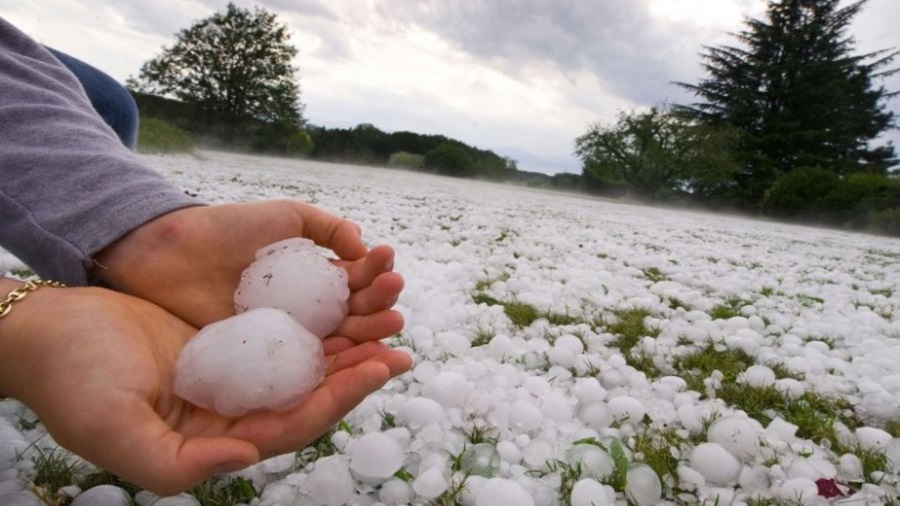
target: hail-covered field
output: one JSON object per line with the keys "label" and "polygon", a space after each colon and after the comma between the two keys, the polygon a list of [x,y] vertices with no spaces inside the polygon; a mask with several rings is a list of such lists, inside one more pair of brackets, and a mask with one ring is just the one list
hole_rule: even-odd
{"label": "hail-covered field", "polygon": [[[620,203],[523,188],[380,169],[203,152],[200,156],[149,157],[145,160],[197,197],[211,203],[295,197],[359,222],[369,245],[390,244],[397,250],[395,268],[407,281],[397,307],[405,316],[406,328],[389,342],[408,350],[416,362],[412,371],[392,381],[352,411],[338,427],[304,451],[266,461],[196,493],[201,501],[222,486],[251,504],[464,504],[468,505],[737,504],[898,504],[900,467],[900,240]],[[16,492],[36,478],[33,461],[56,450],[17,402],[0,403],[0,442],[0,468],[0,493]],[[0,268],[21,267],[9,255],[0,257]],[[151,505],[156,497],[141,492],[137,502]]]}

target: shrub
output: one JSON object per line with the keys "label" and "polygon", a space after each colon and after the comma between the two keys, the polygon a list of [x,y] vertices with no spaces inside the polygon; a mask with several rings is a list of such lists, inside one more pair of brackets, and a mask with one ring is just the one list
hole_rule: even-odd
{"label": "shrub", "polygon": [[189,152],[193,149],[193,140],[190,133],[169,122],[155,118],[141,118],[138,136],[137,151],[144,153],[166,153]]}
{"label": "shrub", "polygon": [[900,236],[900,207],[885,209],[868,213],[866,226],[867,230],[872,232],[894,236]]}
{"label": "shrub", "polygon": [[767,192],[763,204],[764,211],[770,215],[784,218],[810,216],[816,211],[820,203],[839,183],[838,177],[833,173],[819,167],[800,167],[781,176]]}
{"label": "shrub", "polygon": [[390,167],[403,168],[417,170],[423,168],[425,164],[425,156],[402,151],[396,152],[390,155],[387,164]]}
{"label": "shrub", "polygon": [[459,177],[472,177],[475,173],[474,160],[462,145],[458,145],[454,143],[445,142],[425,154],[424,162],[426,168],[432,169],[441,174]]}
{"label": "shrub", "polygon": [[900,185],[897,180],[893,180],[883,175],[870,173],[854,173],[849,175],[838,184],[821,202],[822,209],[836,222],[843,223],[861,224],[866,218],[869,213],[900,206]]}

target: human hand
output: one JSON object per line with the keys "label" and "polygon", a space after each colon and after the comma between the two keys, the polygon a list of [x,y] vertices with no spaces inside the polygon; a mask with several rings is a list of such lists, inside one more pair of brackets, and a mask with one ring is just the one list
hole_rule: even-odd
{"label": "human hand", "polygon": [[[173,394],[175,360],[184,344],[197,330],[154,304],[131,296],[100,288],[42,288],[18,304],[0,323],[0,341],[4,347],[0,359],[0,390],[20,400],[34,410],[56,442],[125,480],[164,496],[180,492],[217,473],[233,471],[269,457],[303,448],[331,427],[350,410],[392,377],[410,369],[410,358],[403,352],[390,350],[382,344],[335,337],[323,341],[329,366],[324,382],[296,408],[284,413],[261,413],[233,419],[191,405]],[[1,280],[3,294],[16,287],[11,280]]]}
{"label": "human hand", "polygon": [[350,288],[349,315],[334,333],[358,342],[390,336],[402,330],[403,318],[398,312],[390,310],[403,287],[403,277],[392,271],[394,252],[389,246],[379,246],[367,251],[358,227],[350,221],[338,218],[313,206],[292,199],[260,202],[184,208],[164,215],[141,226],[100,252],[96,261],[103,266],[93,273],[118,290],[149,300],[198,327],[234,315],[233,296],[242,272],[254,259],[255,251],[269,244],[291,237],[306,237],[318,245],[332,250],[341,258],[334,263],[347,270]]}

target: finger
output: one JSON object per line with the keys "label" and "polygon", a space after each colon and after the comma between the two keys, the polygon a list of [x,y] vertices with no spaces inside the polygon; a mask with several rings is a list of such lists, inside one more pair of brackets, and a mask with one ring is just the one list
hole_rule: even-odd
{"label": "finger", "polygon": [[375,341],[365,343],[347,348],[342,351],[326,357],[326,375],[335,373],[344,369],[355,366],[379,354],[386,352],[390,350],[388,346],[380,342]]}
{"label": "finger", "polygon": [[298,208],[302,217],[303,229],[303,236],[314,241],[318,245],[332,250],[341,258],[347,260],[356,260],[362,258],[366,255],[367,249],[361,237],[361,231],[358,225],[348,220],[335,216],[312,205],[297,202]]}
{"label": "finger", "polygon": [[332,335],[348,338],[358,343],[383,339],[399,332],[403,329],[404,321],[402,314],[394,310],[386,310],[369,315],[361,316],[347,316]]}
{"label": "finger", "polygon": [[237,424],[230,432],[232,436],[252,442],[259,448],[263,458],[297,450],[309,444],[328,430],[370,394],[380,388],[394,375],[394,371],[403,366],[403,357],[386,356],[395,352],[381,354],[353,367],[339,371],[326,377],[325,381],[308,396],[300,406],[289,412],[281,414],[262,414],[248,417]]}
{"label": "finger", "polygon": [[327,337],[322,342],[324,354],[327,357],[341,352],[358,345],[355,341],[345,337]]}
{"label": "finger", "polygon": [[387,245],[379,245],[368,251],[364,258],[360,258],[352,262],[338,262],[337,264],[348,272],[348,279],[351,291],[355,291],[370,285],[380,274],[390,272],[393,268],[395,254],[393,248]]}
{"label": "finger", "polygon": [[371,285],[352,293],[348,300],[349,315],[367,315],[391,308],[397,301],[404,286],[404,280],[400,274],[392,272],[386,272],[375,278]]}

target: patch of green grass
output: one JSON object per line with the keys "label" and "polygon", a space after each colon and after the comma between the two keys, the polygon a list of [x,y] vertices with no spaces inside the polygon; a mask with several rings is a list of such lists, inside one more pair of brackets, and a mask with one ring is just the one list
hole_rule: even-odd
{"label": "patch of green grass", "polygon": [[611,486],[615,490],[619,492],[624,492],[627,484],[627,473],[629,466],[629,462],[622,445],[618,440],[614,440],[609,447],[608,452],[613,461],[614,465],[613,471],[605,483]]}
{"label": "patch of green grass", "polygon": [[675,310],[680,307],[686,310],[686,311],[690,311],[692,308],[690,305],[675,297],[668,297],[668,302],[669,308]]}
{"label": "patch of green grass", "polygon": [[552,312],[548,312],[546,317],[551,325],[561,326],[562,325],[571,325],[581,323],[582,319],[568,314],[564,314]]}
{"label": "patch of green grass", "polygon": [[385,410],[379,410],[379,414],[381,418],[381,430],[383,431],[391,429],[397,427],[395,415]]}
{"label": "patch of green grass", "polygon": [[683,442],[674,429],[655,432],[649,430],[635,436],[633,452],[641,455],[640,461],[648,465],[661,477],[667,474],[677,478],[677,468],[680,462],[671,454],[671,448],[677,447]]}
{"label": "patch of green grass", "polygon": [[761,289],[760,293],[763,297],[770,298],[774,296],[779,296],[783,295],[783,293],[775,290],[775,288],[768,286],[766,286]]}
{"label": "patch of green grass", "polygon": [[496,429],[483,425],[479,425],[478,423],[474,423],[471,429],[465,433],[467,441],[473,445],[480,444],[488,444],[496,446],[499,441],[499,437],[495,433]]}
{"label": "patch of green grass", "polygon": [[52,501],[57,501],[57,492],[60,488],[78,483],[86,468],[85,464],[79,459],[61,447],[44,448],[32,442],[31,446],[34,450],[32,461],[34,465],[35,475],[32,481],[35,486],[42,488],[49,497],[43,497]]}
{"label": "patch of green grass", "polygon": [[[751,417],[766,425],[777,415],[798,426],[797,436],[817,441],[828,440],[833,445],[839,444],[834,427],[835,421],[840,421],[852,429],[860,424],[852,415],[851,407],[846,401],[828,398],[808,391],[797,399],[790,399],[773,387],[757,387],[737,383],[738,374],[754,364],[753,358],[740,350],[718,349],[712,343],[698,352],[677,358],[674,363],[675,368],[686,381],[691,390],[704,392],[703,380],[717,370],[723,374],[722,385],[716,395],[727,403],[744,411]],[[799,378],[781,364],[770,364],[777,378]]]}
{"label": "patch of green grass", "polygon": [[428,503],[429,506],[462,506],[462,494],[466,488],[466,483],[468,479],[468,474],[458,481],[455,480],[451,482],[450,487],[439,496]]}
{"label": "patch of green grass", "polygon": [[533,305],[518,301],[506,301],[503,304],[505,314],[517,328],[523,328],[528,326],[542,316]]}
{"label": "patch of green grass", "polygon": [[471,342],[471,346],[474,347],[484,346],[490,343],[490,342],[494,337],[495,335],[493,331],[489,329],[478,329],[473,337]]}
{"label": "patch of green grass", "polygon": [[745,301],[739,297],[729,297],[724,303],[716,306],[709,313],[712,319],[728,319],[741,315],[741,310],[744,306],[749,304],[749,302]]}
{"label": "patch of green grass", "polygon": [[78,485],[83,491],[101,485],[112,485],[124,490],[132,497],[143,489],[126,481],[113,474],[103,470],[91,473],[78,482]]}
{"label": "patch of green grass", "polygon": [[660,282],[668,280],[668,277],[664,274],[656,267],[651,267],[646,269],[642,269],[644,276],[649,280],[654,283]]}
{"label": "patch of green grass", "polygon": [[160,119],[145,117],[141,119],[138,134],[137,151],[144,153],[179,153],[190,152],[193,148],[193,141],[190,133],[183,129],[169,122]]}
{"label": "patch of green grass", "polygon": [[573,464],[557,459],[551,459],[546,461],[545,470],[530,470],[525,473],[529,475],[541,478],[555,472],[560,478],[559,497],[564,505],[571,503],[571,494],[575,484],[581,477],[582,473],[582,464],[580,461]]}
{"label": "patch of green grass", "polygon": [[704,392],[703,380],[717,370],[723,373],[723,383],[734,383],[739,374],[754,364],[753,358],[741,350],[718,349],[716,345],[709,343],[706,347],[696,352],[678,357],[673,361],[673,366],[679,374],[687,383],[688,389],[700,392]]}
{"label": "patch of green grass", "polygon": [[507,301],[501,301],[482,292],[477,292],[472,296],[473,302],[490,306],[501,305],[504,309],[504,313],[517,328],[523,328],[528,326],[536,320],[540,318],[545,318],[553,325],[568,325],[583,322],[579,318],[566,314],[557,313],[548,311],[544,312],[539,311],[536,307],[527,303],[515,300]]}
{"label": "patch of green grass", "polygon": [[811,296],[804,294],[800,294],[798,297],[798,301],[805,307],[809,308],[814,306],[817,304],[824,304],[825,300],[818,297]]}
{"label": "patch of green grass", "polygon": [[[296,452],[297,462],[295,468],[301,468],[321,458],[333,455],[340,452],[331,440],[335,432],[340,431],[351,433],[352,429],[346,421],[342,420],[340,422],[300,451]],[[384,427],[384,417],[387,413],[382,411],[381,413],[383,417],[382,430],[386,430]]]}
{"label": "patch of green grass", "polygon": [[900,420],[892,420],[887,422],[885,430],[889,433],[894,437],[900,437]]}
{"label": "patch of green grass", "polygon": [[484,293],[479,292],[473,295],[473,301],[477,304],[485,304],[489,306],[499,305],[503,305],[502,302]]}
{"label": "patch of green grass", "polygon": [[248,503],[259,496],[251,481],[242,477],[215,477],[201,483],[193,488],[190,493],[199,501],[202,506],[232,506],[239,503]]}
{"label": "patch of green grass", "polygon": [[873,473],[878,472],[886,472],[888,461],[887,457],[883,451],[867,450],[857,445],[857,447],[849,450],[861,460],[864,478],[871,483],[879,483],[873,477]]}
{"label": "patch of green grass", "polygon": [[889,288],[883,288],[885,289],[880,289],[870,290],[871,295],[881,295],[887,298],[888,298],[892,297],[894,292],[893,289]]}
{"label": "patch of green grass", "polygon": [[606,331],[616,336],[616,338],[611,344],[616,347],[627,357],[631,349],[645,336],[655,337],[659,335],[659,329],[652,329],[647,327],[644,322],[646,317],[650,316],[650,312],[644,309],[619,309],[612,311],[617,320],[612,323],[604,324]]}

